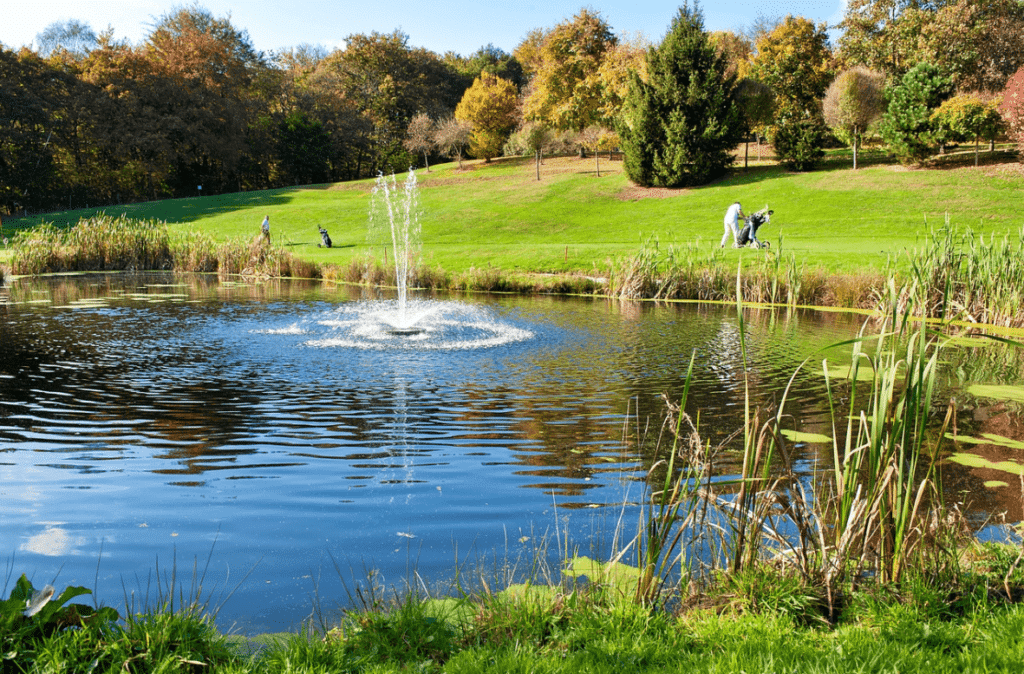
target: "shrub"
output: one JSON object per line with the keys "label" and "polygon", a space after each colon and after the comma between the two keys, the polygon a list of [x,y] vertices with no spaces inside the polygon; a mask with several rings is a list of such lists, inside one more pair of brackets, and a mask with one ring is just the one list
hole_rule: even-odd
{"label": "shrub", "polygon": [[978,164],[979,139],[993,140],[1002,128],[1002,120],[998,110],[998,101],[990,98],[986,99],[980,93],[968,93],[955,96],[943,102],[941,106],[932,113],[931,120],[937,138],[942,142],[953,141],[975,141],[975,165]]}
{"label": "shrub", "polygon": [[810,171],[823,158],[826,129],[820,116],[811,112],[795,110],[784,110],[777,116],[775,133],[772,142],[779,161],[789,169],[797,171]]}

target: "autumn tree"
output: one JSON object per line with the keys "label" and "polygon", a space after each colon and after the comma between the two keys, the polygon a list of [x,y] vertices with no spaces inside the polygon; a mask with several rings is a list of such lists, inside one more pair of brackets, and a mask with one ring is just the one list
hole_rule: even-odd
{"label": "autumn tree", "polygon": [[410,47],[408,35],[396,30],[389,34],[349,35],[345,50],[337,50],[321,61],[309,79],[312,86],[332,91],[335,96],[348,100],[357,112],[372,127],[368,141],[374,152],[372,172],[379,170],[405,170],[411,160],[404,146],[408,124],[417,113],[423,112],[436,119],[452,113],[462,93],[459,75],[434,53],[424,49]]}
{"label": "autumn tree", "polygon": [[813,110],[818,105],[833,77],[832,60],[826,24],[816,24],[803,17],[788,16],[772,32],[763,36],[756,45],[756,54],[750,66],[749,76],[769,86],[776,95],[778,105],[783,108],[797,108],[804,111]]}
{"label": "autumn tree", "polygon": [[[145,47],[136,47],[102,38],[101,43],[83,63],[82,78],[99,92],[92,104],[99,122],[92,130],[92,140],[97,170],[119,174],[118,187],[127,197],[156,199],[173,193],[169,182],[178,166],[192,161],[188,121],[192,114],[181,109],[200,102],[191,99],[202,91],[183,88],[181,81],[156,62]],[[207,130],[196,129],[197,135],[206,136]]]}
{"label": "autumn tree", "polygon": [[931,121],[937,133],[942,140],[963,141],[974,141],[975,149],[975,167],[979,161],[979,145],[981,139],[991,140],[1001,131],[1002,121],[998,108],[998,100],[983,96],[976,92],[957,95],[944,101],[931,115]]}
{"label": "autumn tree", "polygon": [[420,112],[412,119],[407,130],[407,136],[404,142],[405,148],[411,152],[423,154],[425,166],[428,173],[430,172],[429,161],[429,153],[435,149],[435,142],[434,137],[437,124],[425,113]]}
{"label": "autumn tree", "polygon": [[974,50],[978,57],[972,69],[964,73],[957,84],[961,90],[997,93],[1002,90],[1008,80],[1019,68],[1024,67],[1024,42],[1021,38],[1024,33],[1024,4],[1016,0],[975,0],[978,9],[977,14],[979,28],[974,34]]}
{"label": "autumn tree", "polygon": [[843,72],[835,79],[826,92],[823,104],[823,114],[826,122],[838,138],[851,145],[853,156],[853,168],[857,170],[858,148],[862,138],[869,125],[880,117],[885,108],[884,87],[884,75],[859,66]]}
{"label": "autumn tree", "polygon": [[624,167],[631,180],[643,186],[680,186],[705,184],[722,173],[732,162],[732,151],[739,139],[741,121],[734,97],[735,80],[726,75],[727,63],[710,42],[700,10],[685,3],[678,11],[664,40],[647,54],[648,82],[633,74],[619,130],[623,150],[625,154]]}
{"label": "autumn tree", "polygon": [[491,74],[513,83],[518,91],[526,85],[528,78],[522,65],[514,55],[508,53],[492,44],[489,44],[480,48],[472,54],[464,57],[450,52],[444,55],[443,59],[445,63],[451,66],[464,80],[466,90],[484,72]]}
{"label": "autumn tree", "polygon": [[449,117],[437,123],[434,140],[439,152],[445,156],[457,159],[461,170],[463,154],[470,141],[472,130],[471,124],[459,120],[454,117]]}
{"label": "autumn tree", "polygon": [[832,56],[828,40],[827,27],[824,23],[816,25],[807,18],[788,16],[773,31],[763,36],[756,44],[757,53],[751,65],[749,76],[771,87],[776,97],[776,115],[769,134],[780,161],[796,170],[809,170],[822,155],[826,129],[821,114],[821,99],[832,78]]}
{"label": "autumn tree", "polygon": [[144,43],[147,55],[158,67],[160,75],[172,78],[179,90],[178,97],[166,103],[174,106],[184,128],[174,138],[177,160],[172,180],[177,193],[192,193],[197,184],[205,184],[210,192],[210,181],[217,181],[222,190],[236,169],[245,149],[245,132],[249,121],[248,92],[256,70],[264,66],[264,56],[256,51],[246,31],[235,28],[228,18],[220,18],[197,6],[176,8],[159,19]]}
{"label": "autumn tree", "polygon": [[908,15],[912,15],[931,3],[926,0],[847,0],[843,22],[839,25],[843,31],[839,40],[839,49],[844,61],[852,65],[862,65],[882,72],[891,77],[901,77],[912,64],[911,50],[915,45],[905,37],[909,25],[917,20],[908,21]]}
{"label": "autumn tree", "polygon": [[737,81],[742,81],[747,76],[753,53],[753,42],[743,34],[730,31],[716,31],[710,34],[710,39],[715,48],[728,64],[726,71],[728,75],[736,77]]}
{"label": "autumn tree", "polygon": [[516,125],[516,114],[518,103],[518,98],[515,86],[512,82],[484,72],[465,93],[455,110],[455,119],[469,123],[472,127],[470,142],[470,151],[473,156],[487,160],[500,155],[506,140]]}
{"label": "autumn tree", "polygon": [[526,121],[510,135],[509,139],[506,143],[505,150],[505,155],[532,155],[535,159],[536,180],[541,180],[540,168],[543,155],[556,149],[559,144],[559,140],[549,127],[541,122],[533,121]]}
{"label": "autumn tree", "polygon": [[1024,63],[1024,45],[1020,38],[1024,25],[1024,5],[1016,0],[852,0],[847,3],[845,18],[840,25],[844,30],[839,42],[841,57],[850,65],[863,65],[882,72],[891,80],[898,80],[916,63],[927,62],[936,66],[952,79],[953,85],[960,90],[998,91],[1012,72]]}
{"label": "autumn tree", "polygon": [[513,51],[512,55],[522,67],[526,82],[535,77],[540,70],[543,60],[542,49],[550,31],[542,28],[530,30]]}
{"label": "autumn tree", "polygon": [[0,44],[0,209],[8,213],[27,208],[36,208],[46,203],[48,186],[54,173],[52,155],[48,147],[50,116],[45,98],[40,91],[49,74],[49,66],[35,54],[27,50],[17,53],[6,49]]}
{"label": "autumn tree", "polygon": [[598,70],[598,78],[601,89],[601,103],[597,114],[605,123],[614,125],[622,111],[622,107],[629,89],[630,75],[634,73],[645,82],[647,78],[647,51],[650,47],[649,41],[641,34],[620,36],[618,43],[607,51]]}
{"label": "autumn tree", "polygon": [[929,156],[935,143],[934,127],[931,121],[931,114],[950,93],[951,85],[949,78],[943,75],[936,66],[922,62],[910,69],[899,82],[886,91],[887,108],[879,127],[883,138],[902,163],[909,164],[918,163]]}
{"label": "autumn tree", "polygon": [[998,109],[1001,115],[1007,132],[1020,148],[1024,148],[1024,66],[1010,77],[1002,93]]}
{"label": "autumn tree", "polygon": [[541,46],[539,64],[533,82],[534,86],[524,103],[524,114],[527,119],[542,120],[556,128],[579,131],[587,126],[601,121],[602,89],[599,76],[599,70],[605,56],[617,43],[617,39],[600,14],[584,8],[571,20],[560,23],[546,36]]}

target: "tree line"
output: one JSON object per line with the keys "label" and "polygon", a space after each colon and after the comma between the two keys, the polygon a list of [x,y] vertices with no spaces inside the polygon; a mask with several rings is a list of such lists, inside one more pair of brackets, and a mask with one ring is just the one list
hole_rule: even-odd
{"label": "tree line", "polygon": [[708,32],[698,7],[681,6],[662,41],[653,45],[641,36],[617,35],[599,13],[587,8],[553,27],[532,30],[510,54],[489,44],[468,56],[413,47],[403,32],[349,35],[340,50],[304,45],[275,53],[257,52],[246,31],[196,5],[175,8],[160,18],[142,43],[133,45],[74,20],[52,25],[37,37],[37,49],[0,47],[0,212],[36,211],[354,179],[429,164],[440,157],[488,159],[510,153],[540,156],[550,151],[594,152],[621,147],[628,175],[638,184],[675,186],[707,182],[730,166],[736,144],[753,137],[770,141],[781,161],[798,170],[813,168],[827,142],[838,140],[857,150],[866,136],[879,136],[900,160],[915,163],[946,143],[983,140],[1024,131],[1024,40],[1024,4],[1018,0],[849,0],[836,45],[829,40],[829,27],[801,17],[760,18],[745,30]]}

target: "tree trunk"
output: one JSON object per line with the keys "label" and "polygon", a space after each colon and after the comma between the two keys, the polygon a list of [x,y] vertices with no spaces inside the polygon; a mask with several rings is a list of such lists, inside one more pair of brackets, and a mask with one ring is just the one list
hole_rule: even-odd
{"label": "tree trunk", "polygon": [[975,160],[974,164],[976,168],[979,163],[979,145],[980,141],[978,137],[976,137],[975,150]]}
{"label": "tree trunk", "polygon": [[853,170],[857,170],[858,148],[858,136],[857,131],[855,128],[853,131]]}
{"label": "tree trunk", "polygon": [[537,150],[535,153],[536,163],[536,177],[539,182],[540,179],[540,173],[541,155],[541,151]]}

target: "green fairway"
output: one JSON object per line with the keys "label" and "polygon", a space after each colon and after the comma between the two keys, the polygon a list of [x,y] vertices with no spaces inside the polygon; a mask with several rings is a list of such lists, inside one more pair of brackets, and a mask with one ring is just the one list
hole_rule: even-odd
{"label": "green fairway", "polygon": [[[654,236],[662,247],[690,245],[717,246],[723,232],[722,217],[730,202],[740,200],[748,214],[768,204],[776,213],[760,236],[793,255],[809,268],[819,267],[835,274],[882,270],[888,256],[921,246],[930,228],[942,227],[947,216],[953,225],[987,235],[1019,232],[1022,221],[1016,214],[1016,196],[1024,181],[1018,162],[1002,152],[987,158],[991,162],[976,169],[954,156],[933,168],[912,170],[882,162],[852,171],[838,152],[829,169],[793,174],[773,165],[734,169],[724,180],[698,188],[673,190],[633,188],[623,174],[621,161],[601,160],[601,176],[597,177],[593,159],[548,158],[538,182],[532,160],[512,158],[485,163],[446,164],[419,171],[423,263],[455,272],[491,266],[510,271],[549,272],[606,270],[609,260],[636,252],[642,241]],[[67,225],[103,209],[108,214],[165,220],[176,228],[199,228],[220,239],[257,234],[264,215],[270,215],[272,236],[296,255],[316,262],[342,264],[368,251],[368,214],[373,180],[230,194],[4,219],[4,234],[45,220]],[[336,248],[318,249],[318,225],[328,229]],[[756,251],[728,251],[728,255],[757,255]]]}

